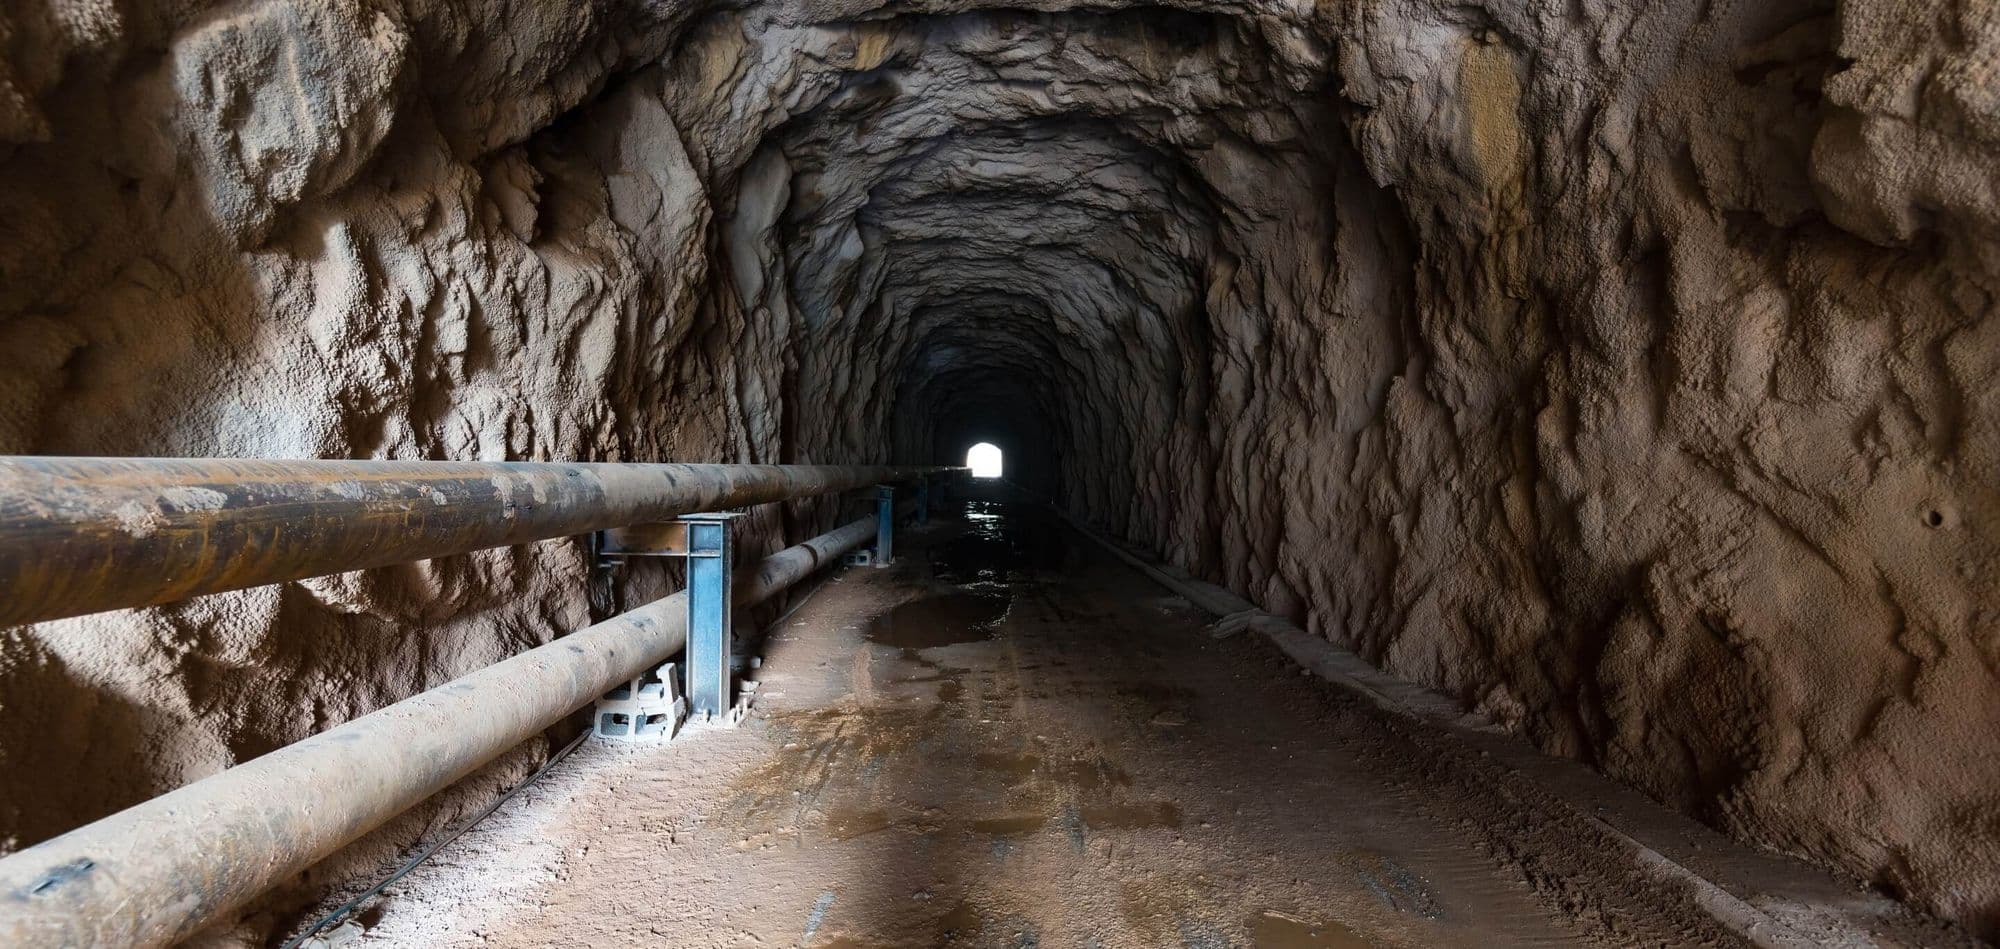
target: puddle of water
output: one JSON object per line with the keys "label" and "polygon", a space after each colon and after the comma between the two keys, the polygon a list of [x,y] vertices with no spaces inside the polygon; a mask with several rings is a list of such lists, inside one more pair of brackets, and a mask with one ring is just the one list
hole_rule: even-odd
{"label": "puddle of water", "polygon": [[1007,613],[1012,598],[1004,594],[956,592],[907,601],[871,621],[864,635],[870,642],[911,651],[985,641],[993,638],[995,626]]}
{"label": "puddle of water", "polygon": [[938,545],[929,552],[933,577],[940,582],[967,585],[1001,584],[1006,580],[1013,565],[1013,548],[1002,536],[979,533],[968,533]]}
{"label": "puddle of water", "polygon": [[986,835],[1007,837],[1027,835],[1037,831],[1047,824],[1048,818],[1043,815],[1020,815],[973,821],[970,826],[975,832]]}
{"label": "puddle of water", "polygon": [[1181,827],[1181,814],[1177,805],[1170,802],[1152,802],[1148,803],[1127,803],[1095,806],[1087,805],[1080,809],[1083,824],[1092,830],[1125,829],[1176,828]]}
{"label": "puddle of water", "polygon": [[1018,781],[1027,778],[1040,764],[1040,758],[1031,754],[1009,754],[993,752],[980,752],[975,755],[976,762],[982,770],[1002,773]]}
{"label": "puddle of water", "polygon": [[968,501],[963,511],[968,530],[932,548],[929,553],[934,578],[945,583],[974,585],[1003,585],[1012,581],[1032,578],[1035,573],[1069,569],[1083,562],[1078,540],[1067,533],[1058,522],[1037,508],[995,502]]}
{"label": "puddle of water", "polygon": [[889,828],[892,822],[887,812],[877,809],[839,808],[829,814],[827,828],[829,835],[836,840],[845,841],[875,833]]}
{"label": "puddle of water", "polygon": [[1370,949],[1374,944],[1345,926],[1335,922],[1314,923],[1283,913],[1265,911],[1249,921],[1253,949]]}
{"label": "puddle of water", "polygon": [[1102,758],[1093,759],[1081,758],[1069,761],[1060,771],[1061,777],[1069,784],[1081,790],[1096,790],[1107,785],[1129,788],[1133,783],[1131,775],[1120,767]]}

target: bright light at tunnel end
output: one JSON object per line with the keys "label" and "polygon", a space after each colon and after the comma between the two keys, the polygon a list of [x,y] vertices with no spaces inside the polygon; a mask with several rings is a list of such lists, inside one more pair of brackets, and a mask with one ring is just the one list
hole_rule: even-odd
{"label": "bright light at tunnel end", "polygon": [[967,453],[966,466],[971,469],[973,478],[993,479],[1002,477],[1003,471],[1003,456],[1000,448],[990,443],[980,443],[971,447]]}

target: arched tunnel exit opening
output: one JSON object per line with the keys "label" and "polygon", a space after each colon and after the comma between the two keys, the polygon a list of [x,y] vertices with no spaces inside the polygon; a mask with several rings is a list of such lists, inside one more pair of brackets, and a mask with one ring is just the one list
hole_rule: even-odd
{"label": "arched tunnel exit opening", "polygon": [[[88,931],[104,942],[279,941],[386,875],[379,863],[524,781],[536,789],[471,834],[481,859],[430,865],[354,925],[373,943],[903,945],[1971,944],[2000,930],[2000,586],[2000,213],[1992,196],[2000,19],[1869,0],[1761,4],[1359,3],[797,2],[129,0],[0,19],[0,420],[0,946]],[[202,813],[171,795],[330,746],[300,777],[205,826],[279,849],[228,862],[185,820],[123,835],[148,849],[37,851],[110,815]],[[346,738],[423,701],[477,708],[358,754]],[[612,719],[685,736],[625,755],[596,742],[600,705]],[[984,444],[1000,454],[1001,479],[951,474]],[[164,892],[122,893],[150,858]],[[78,920],[91,895],[130,910]]]}
{"label": "arched tunnel exit opening", "polygon": [[998,479],[1004,476],[1005,466],[1003,449],[989,442],[978,442],[967,449],[964,463],[971,477],[977,479]]}

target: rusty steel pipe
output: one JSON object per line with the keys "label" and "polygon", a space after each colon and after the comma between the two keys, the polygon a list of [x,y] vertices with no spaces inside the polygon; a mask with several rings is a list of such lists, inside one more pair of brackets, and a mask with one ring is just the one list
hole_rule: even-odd
{"label": "rusty steel pipe", "polygon": [[754,572],[743,576],[734,583],[734,602],[738,605],[751,605],[767,599],[836,560],[842,555],[874,540],[877,518],[869,516],[765,558]]}
{"label": "rusty steel pipe", "polygon": [[[751,605],[769,598],[832,563],[846,553],[873,541],[876,537],[877,519],[871,515],[776,553],[760,561],[755,571],[740,574],[734,584],[736,605]],[[897,514],[899,521],[915,509],[913,501],[898,504]]]}
{"label": "rusty steel pipe", "polygon": [[[221,921],[226,914],[534,736],[617,685],[665,662],[686,645],[686,593],[676,593],[12,855],[0,859],[0,947],[166,946]],[[781,591],[875,536],[872,516],[773,555],[734,599],[747,606]]]}
{"label": "rusty steel pipe", "polygon": [[0,627],[167,602],[212,593],[574,535],[702,511],[720,510],[895,482],[951,468],[908,467],[73,458],[0,456]]}

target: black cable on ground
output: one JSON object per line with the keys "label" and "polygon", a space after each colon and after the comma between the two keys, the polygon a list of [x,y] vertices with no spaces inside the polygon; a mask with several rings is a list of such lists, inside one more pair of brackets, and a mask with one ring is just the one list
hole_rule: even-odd
{"label": "black cable on ground", "polygon": [[297,949],[307,940],[329,927],[343,921],[362,905],[411,872],[430,857],[490,816],[525,789],[532,785],[579,747],[593,733],[587,729],[551,757],[533,774],[493,802],[480,813],[442,838],[426,846],[387,877],[318,920],[310,927],[284,944],[283,949]]}

